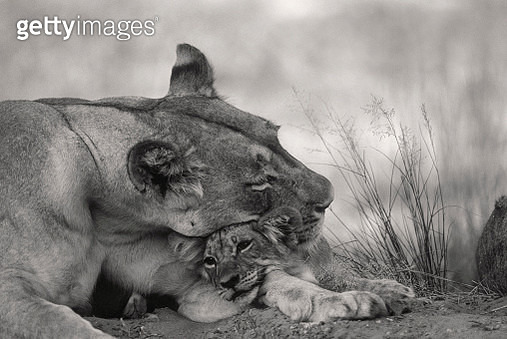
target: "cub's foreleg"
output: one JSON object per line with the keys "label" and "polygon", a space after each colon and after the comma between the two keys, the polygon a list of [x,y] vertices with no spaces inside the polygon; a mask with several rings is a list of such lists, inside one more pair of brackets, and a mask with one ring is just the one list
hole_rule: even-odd
{"label": "cub's foreleg", "polygon": [[129,244],[112,246],[103,265],[104,273],[123,288],[132,291],[132,295],[123,310],[123,316],[131,318],[138,318],[146,314],[146,300],[144,296],[153,294],[170,296],[174,297],[179,305],[178,312],[189,319],[199,322],[212,322],[227,318],[243,311],[255,298],[257,294],[257,289],[237,298],[233,301],[229,301],[222,297],[219,289],[203,278],[198,263],[202,255],[199,240],[194,240],[172,234],[168,236],[151,235],[139,240],[133,244]]}
{"label": "cub's foreleg", "polygon": [[[196,282],[178,295],[171,291],[178,302],[178,313],[193,321],[206,323],[215,322],[243,312],[253,301],[256,297],[258,292],[258,287],[242,296],[238,297],[233,301],[226,300],[222,295],[221,291],[217,289],[207,281],[203,280]],[[147,309],[146,298],[138,293],[133,293],[123,311],[123,316],[127,318],[139,318],[145,315]],[[158,293],[163,292],[159,288]]]}

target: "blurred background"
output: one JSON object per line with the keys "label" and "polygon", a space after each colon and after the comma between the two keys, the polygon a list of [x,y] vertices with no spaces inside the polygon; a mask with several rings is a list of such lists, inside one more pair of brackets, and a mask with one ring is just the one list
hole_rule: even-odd
{"label": "blurred background", "polygon": [[[310,167],[330,178],[335,186],[337,196],[332,208],[352,226],[356,222],[349,193],[333,167],[327,165],[329,155],[323,151],[320,139],[313,133],[301,103],[315,115],[326,114],[330,109],[340,116],[362,119],[364,106],[370,103],[372,95],[384,98],[386,105],[396,110],[397,119],[415,128],[420,118],[420,106],[424,104],[431,120],[445,200],[452,209],[451,269],[456,278],[467,281],[474,279],[475,267],[473,263],[476,240],[498,197],[507,193],[506,167],[507,121],[506,111],[507,75],[507,1],[496,1],[336,0],[188,1],[181,0],[135,1],[14,1],[0,0],[0,99],[35,99],[45,97],[78,97],[90,99],[130,95],[152,97],[163,97],[168,89],[170,69],[175,60],[175,46],[186,41],[202,50],[215,68],[216,88],[232,104],[244,110],[272,120],[281,125],[280,138],[286,148]],[[57,36],[32,36],[26,41],[17,41],[16,22],[21,19],[42,20],[45,15],[70,20],[77,18],[95,20],[156,20],[154,36],[142,35],[123,42],[106,36],[72,36],[67,42]],[[379,146],[382,140],[367,135],[368,123],[360,123],[365,149]],[[340,226],[328,218],[327,227],[335,234],[341,234]]]}

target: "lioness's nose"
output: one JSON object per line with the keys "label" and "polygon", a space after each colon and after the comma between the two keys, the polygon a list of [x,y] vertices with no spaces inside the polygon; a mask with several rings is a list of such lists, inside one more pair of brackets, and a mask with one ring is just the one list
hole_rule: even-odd
{"label": "lioness's nose", "polygon": [[231,277],[227,277],[220,281],[220,285],[224,288],[232,288],[236,286],[238,284],[239,280],[239,275],[235,275]]}
{"label": "lioness's nose", "polygon": [[314,211],[317,213],[324,213],[325,211],[330,205],[334,199],[334,190],[333,186],[330,181],[326,178],[322,176],[318,175],[318,182],[320,183],[321,191],[320,195],[318,196],[314,205]]}
{"label": "lioness's nose", "polygon": [[334,199],[329,199],[331,200],[327,201],[324,203],[315,204],[314,209],[315,212],[318,213],[324,213],[325,211],[330,205],[333,200]]}

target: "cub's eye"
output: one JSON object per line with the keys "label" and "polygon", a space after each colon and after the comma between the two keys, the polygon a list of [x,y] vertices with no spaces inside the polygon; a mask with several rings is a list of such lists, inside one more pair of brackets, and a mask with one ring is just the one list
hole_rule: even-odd
{"label": "cub's eye", "polygon": [[244,252],[251,248],[252,244],[253,244],[252,240],[243,240],[245,241],[240,241],[237,246],[237,250],[240,252]]}
{"label": "cub's eye", "polygon": [[211,256],[207,256],[204,260],[204,265],[207,267],[214,267],[216,264],[217,263],[215,258]]}

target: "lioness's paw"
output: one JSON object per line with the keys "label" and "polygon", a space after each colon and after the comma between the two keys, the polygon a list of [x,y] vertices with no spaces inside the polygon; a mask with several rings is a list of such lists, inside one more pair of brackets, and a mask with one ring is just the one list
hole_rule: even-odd
{"label": "lioness's paw", "polygon": [[383,297],[394,299],[398,299],[411,298],[415,297],[414,291],[410,288],[394,280],[375,280],[371,281],[377,286],[371,291]]}
{"label": "lioness's paw", "polygon": [[147,302],[145,298],[141,295],[137,293],[133,293],[129,299],[128,302],[123,311],[123,317],[130,319],[135,319],[143,317],[147,311]]}
{"label": "lioness's paw", "polygon": [[309,319],[313,311],[312,296],[313,291],[302,288],[296,288],[292,287],[285,290],[279,289],[269,290],[260,298],[260,302],[270,307],[276,307],[283,313],[295,321],[305,321]]}
{"label": "lioness's paw", "polygon": [[313,306],[314,308],[309,320],[315,322],[328,321],[336,319],[369,319],[387,315],[388,314],[386,306],[382,299],[378,295],[364,291],[351,291],[339,293],[329,291],[325,293],[320,293],[313,298]]}
{"label": "lioness's paw", "polygon": [[359,284],[364,287],[359,289],[372,292],[378,295],[382,298],[391,314],[400,314],[406,311],[410,311],[415,295],[414,291],[410,288],[396,281],[392,280],[383,279],[381,280],[366,280]]}
{"label": "lioness's paw", "polygon": [[364,291],[352,291],[339,293],[323,289],[314,285],[309,288],[304,288],[307,286],[295,287],[290,287],[284,290],[280,289],[275,289],[267,292],[260,300],[268,306],[276,307],[283,313],[288,316],[293,320],[300,321],[324,322],[339,319],[368,319],[387,315],[388,313],[385,303],[378,295]]}

